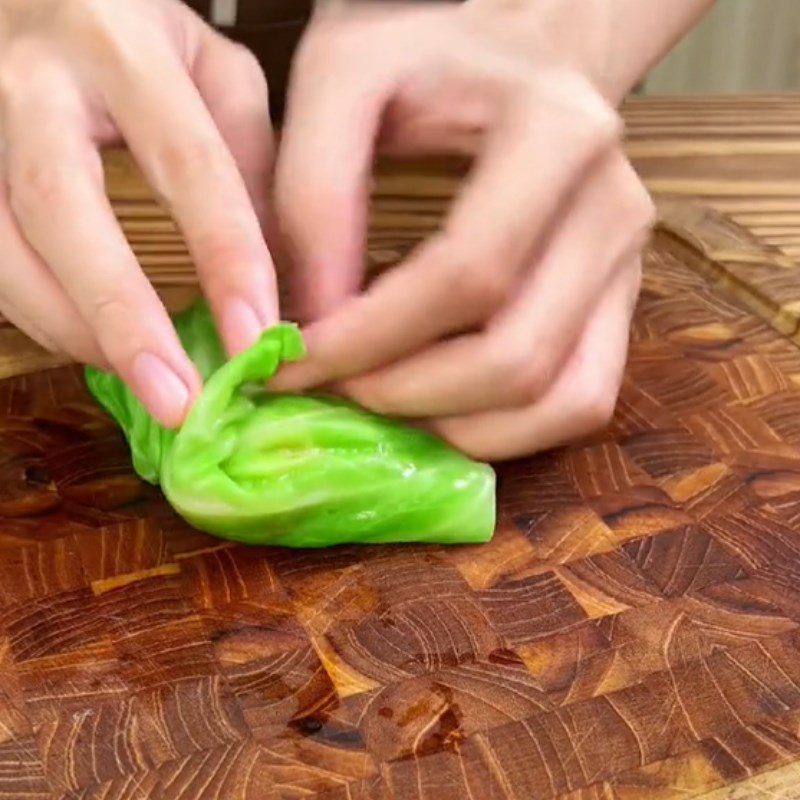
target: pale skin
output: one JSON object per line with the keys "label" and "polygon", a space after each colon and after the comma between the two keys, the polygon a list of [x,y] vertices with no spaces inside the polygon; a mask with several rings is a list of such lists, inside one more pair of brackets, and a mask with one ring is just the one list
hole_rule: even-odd
{"label": "pale skin", "polygon": [[[45,347],[118,372],[157,418],[171,427],[180,424],[201,387],[199,377],[182,350],[164,309],[137,262],[114,218],[103,188],[100,148],[123,140],[183,231],[229,353],[237,353],[280,317],[272,257],[278,226],[288,247],[310,357],[279,374],[274,388],[296,391],[331,385],[374,410],[419,420],[474,457],[501,459],[527,454],[579,437],[603,425],[612,413],[625,363],[631,317],[640,282],[640,253],[653,220],[652,203],[623,154],[616,106],[637,81],[700,17],[713,0],[481,0],[410,7],[379,5],[321,14],[306,35],[293,69],[288,115],[277,154],[268,116],[267,87],[253,55],[218,35],[177,0],[0,0],[0,143],[5,191],[0,194],[0,311]],[[368,288],[363,285],[365,222],[370,170],[374,153],[464,153],[476,161],[440,232]]]}

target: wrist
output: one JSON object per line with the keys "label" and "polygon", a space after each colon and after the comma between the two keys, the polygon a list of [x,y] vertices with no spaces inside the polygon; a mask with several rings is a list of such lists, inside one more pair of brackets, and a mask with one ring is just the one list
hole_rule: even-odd
{"label": "wrist", "polygon": [[606,0],[610,8],[610,30],[612,31],[599,80],[607,95],[619,103],[647,74],[700,20],[714,4],[715,0]]}
{"label": "wrist", "polygon": [[616,107],[646,74],[703,15],[713,4],[715,0],[541,0],[537,2],[506,0],[466,0],[463,10],[479,19],[479,24],[501,38],[520,55],[546,57],[584,74],[607,100]]}

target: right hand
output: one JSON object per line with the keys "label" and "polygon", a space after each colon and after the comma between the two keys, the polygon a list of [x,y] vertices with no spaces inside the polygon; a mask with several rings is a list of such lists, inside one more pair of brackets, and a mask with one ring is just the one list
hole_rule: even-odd
{"label": "right hand", "polygon": [[273,263],[264,238],[267,189],[274,154],[266,82],[252,53],[220,36],[177,0],[0,0],[0,149],[4,192],[0,192],[0,312],[48,350],[64,352],[76,360],[115,370],[159,421],[171,427],[181,423],[202,381],[182,349],[166,311],[142,271],[115,218],[104,189],[100,147],[121,141],[127,144],[158,196],[165,202],[184,235],[229,353],[248,347],[279,316]]}
{"label": "right hand", "polygon": [[[487,1],[484,7],[474,2],[379,9],[380,3],[318,16],[296,58],[276,177],[276,203],[287,243],[297,257],[291,275],[299,283],[298,308],[311,322],[304,333],[309,357],[286,367],[269,386],[274,389],[299,392],[332,385],[369,409],[386,415],[424,420],[429,428],[474,458],[497,460],[532,454],[604,427],[613,412],[626,360],[631,319],[640,284],[640,254],[653,219],[653,203],[626,158],[619,141],[621,124],[608,99],[619,100],[601,79],[607,31],[620,29],[618,0],[499,3]],[[392,270],[366,285],[363,260],[371,167],[376,150],[406,155],[455,154],[473,156],[473,166],[439,229]],[[573,36],[576,5],[591,6],[592,21],[581,36]]]}

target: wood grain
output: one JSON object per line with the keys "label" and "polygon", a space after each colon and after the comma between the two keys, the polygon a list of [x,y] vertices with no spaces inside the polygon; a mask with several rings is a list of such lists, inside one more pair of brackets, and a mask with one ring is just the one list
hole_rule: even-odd
{"label": "wood grain", "polygon": [[[175,517],[158,492],[136,480],[120,433],[90,400],[73,365],[41,370],[46,362],[4,350],[18,374],[0,381],[0,800],[538,800],[798,798],[800,751],[800,355],[786,300],[763,275],[795,269],[793,255],[731,217],[729,173],[719,172],[714,194],[681,197],[681,181],[706,168],[702,154],[681,170],[679,126],[740,126],[724,148],[767,146],[745,131],[770,123],[728,100],[642,103],[632,114],[631,142],[651,179],[673,181],[661,200],[663,222],[650,248],[622,395],[611,427],[587,442],[499,467],[499,524],[494,542],[481,547],[342,547],[318,553],[240,547],[202,535]],[[373,267],[392,263],[435,226],[457,179],[452,169],[383,166],[369,244]],[[163,261],[149,268],[171,303],[181,303],[195,288],[180,249],[180,239],[123,157],[107,162],[117,211],[136,247]],[[778,214],[783,226],[791,210],[760,206],[759,193],[736,198],[740,214]],[[748,105],[782,110],[782,127],[792,124],[785,100],[755,97]]]}
{"label": "wood grain", "polygon": [[[692,265],[701,255],[661,233],[650,254],[621,412],[608,432],[595,441],[500,468],[502,525],[496,543],[471,548],[350,548],[304,553],[237,547],[191,532],[130,475],[124,443],[86,398],[70,367],[0,384],[5,403],[0,429],[15,433],[3,444],[6,457],[21,458],[19,421],[29,424],[26,471],[17,491],[52,494],[50,508],[2,517],[0,640],[3,657],[0,760],[0,796],[51,798],[464,798],[685,797],[724,787],[740,793],[768,785],[774,796],[792,797],[800,742],[800,595],[796,592],[798,433],[775,409],[800,402],[792,379],[800,357],[793,344],[745,311],[729,306],[721,317],[717,297]],[[763,362],[770,380],[733,364]],[[680,296],[685,315],[665,314]],[[719,417],[734,421],[715,428],[706,423]]]}

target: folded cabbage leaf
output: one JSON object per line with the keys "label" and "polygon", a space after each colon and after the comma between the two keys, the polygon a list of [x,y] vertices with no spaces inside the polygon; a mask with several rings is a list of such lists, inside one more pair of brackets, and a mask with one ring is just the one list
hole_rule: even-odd
{"label": "folded cabbage leaf", "polygon": [[221,537],[252,544],[298,547],[321,547],[344,543],[430,542],[451,544],[484,542],[491,538],[495,521],[495,478],[490,466],[474,462],[425,431],[373,414],[346,400],[323,396],[269,393],[267,382],[283,362],[301,359],[305,352],[301,334],[294,325],[283,323],[267,330],[251,348],[227,361],[210,310],[202,300],[174,318],[179,337],[204,379],[204,388],[179,430],[167,430],[152,418],[118,376],[87,367],[86,380],[92,394],[120,425],[130,446],[134,468],[143,479],[159,485],[175,510],[198,529]]}

